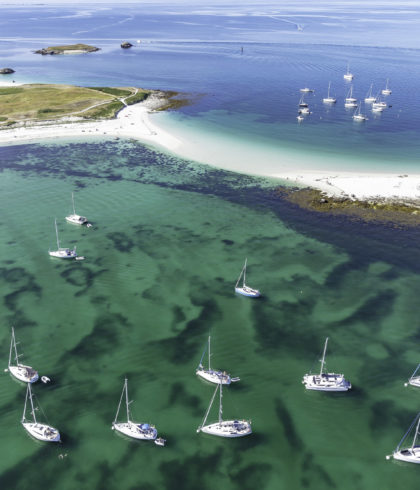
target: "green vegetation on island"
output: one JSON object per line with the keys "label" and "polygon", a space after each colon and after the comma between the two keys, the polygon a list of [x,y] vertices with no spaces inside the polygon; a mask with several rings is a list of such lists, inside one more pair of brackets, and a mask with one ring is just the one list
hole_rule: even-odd
{"label": "green vegetation on island", "polygon": [[94,52],[100,50],[100,48],[81,43],[77,43],[79,44],[68,45],[54,46],[40,49],[35,51],[36,54],[47,55],[53,55],[71,53],[75,54],[78,53],[85,53]]}
{"label": "green vegetation on island", "polygon": [[81,87],[69,85],[30,84],[13,87],[0,87],[0,127],[9,126],[11,122],[33,122],[60,119],[64,117],[74,117],[88,119],[113,118],[123,107],[146,99],[153,91],[136,88],[92,87]]}

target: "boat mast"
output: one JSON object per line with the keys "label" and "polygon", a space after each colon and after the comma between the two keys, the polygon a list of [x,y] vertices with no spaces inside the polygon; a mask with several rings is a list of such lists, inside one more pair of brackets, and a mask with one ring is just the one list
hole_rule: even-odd
{"label": "boat mast", "polygon": [[211,368],[210,359],[211,358],[210,345],[210,335],[208,338],[208,369],[210,372]]}
{"label": "boat mast", "polygon": [[[118,406],[118,407],[115,418],[113,423],[115,424],[117,421],[118,416],[119,414],[120,408],[122,401],[124,393],[125,388],[125,384],[124,384],[120,399]],[[126,379],[125,381],[127,381]]]}
{"label": "boat mast", "polygon": [[418,416],[418,420],[414,436],[413,441],[411,448],[411,450],[413,450],[415,446],[415,444],[417,437],[419,429],[420,421],[420,416]]}
{"label": "boat mast", "polygon": [[35,425],[37,422],[35,414],[35,411],[33,403],[31,387],[30,383],[28,383],[28,390],[31,407],[31,411]]}
{"label": "boat mast", "polygon": [[211,408],[216,395],[218,389],[221,384],[217,384],[213,395],[206,413],[201,425],[198,427],[197,432],[199,432],[206,422]]}
{"label": "boat mast", "polygon": [[28,396],[28,392],[30,384],[28,384],[25,398],[24,408],[22,416],[22,418],[21,422],[23,423],[25,421],[26,409]]}
{"label": "boat mast", "polygon": [[330,96],[330,88],[331,82],[329,82],[328,89],[328,93],[327,97],[329,100]]}
{"label": "boat mast", "polygon": [[220,383],[220,391],[219,408],[219,425],[223,424],[222,423],[222,411],[223,413],[222,404],[222,383]]}
{"label": "boat mast", "polygon": [[57,222],[55,217],[55,225],[56,233],[57,245],[57,249],[60,249],[60,244],[58,235]]}
{"label": "boat mast", "polygon": [[128,392],[128,381],[126,377],[125,381],[125,385],[124,385],[126,396],[126,406],[127,418],[127,422],[129,422],[129,409]]}
{"label": "boat mast", "polygon": [[73,208],[73,212],[74,216],[76,214],[75,211],[74,197],[74,193],[72,191],[72,200]]}
{"label": "boat mast", "polygon": [[321,364],[320,375],[324,374],[323,373],[323,370],[325,362],[325,358],[327,346],[329,338],[327,337],[325,342]]}
{"label": "boat mast", "polygon": [[246,269],[247,263],[247,259],[246,257],[243,271],[243,287],[245,287],[246,279]]}

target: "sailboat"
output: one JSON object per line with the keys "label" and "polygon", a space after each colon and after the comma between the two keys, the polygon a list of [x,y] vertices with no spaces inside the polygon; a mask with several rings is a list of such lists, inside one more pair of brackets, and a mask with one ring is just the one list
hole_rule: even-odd
{"label": "sailboat", "polygon": [[72,251],[68,248],[61,248],[59,239],[58,234],[57,224],[57,220],[55,218],[55,225],[57,244],[57,250],[51,251],[50,249],[48,252],[50,256],[65,259],[72,259],[77,257],[76,248],[76,246]]}
{"label": "sailboat", "polygon": [[374,96],[373,96],[372,92],[373,88],[373,84],[371,84],[368,92],[366,95],[365,100],[364,98],[365,103],[372,103],[376,102],[377,98]]}
{"label": "sailboat", "polygon": [[331,104],[332,103],[336,103],[336,98],[330,96],[330,90],[331,82],[329,82],[328,89],[328,94],[326,98],[323,98],[323,103]]}
{"label": "sailboat", "polygon": [[[261,295],[260,291],[256,289],[254,289],[246,285],[246,275],[247,259],[245,259],[245,263],[240,275],[235,286],[235,292],[242,295],[249,297],[260,297]],[[238,286],[240,281],[243,276],[243,280],[242,287]]]}
{"label": "sailboat", "polygon": [[[28,384],[27,387],[24,409],[21,422],[26,431],[32,436],[37,439],[42,441],[49,442],[60,442],[60,434],[58,430],[51,426],[46,424],[42,424],[37,421],[35,413],[36,409],[34,408],[33,401],[33,397],[30,384]],[[32,421],[27,419],[26,418],[26,410],[28,398],[30,402],[31,408]]]}
{"label": "sailboat", "polygon": [[420,364],[418,364],[415,370],[409,379],[407,383],[405,383],[405,386],[409,386],[407,385],[409,384],[416,387],[420,387],[420,376],[416,376],[417,373],[420,367]]}
{"label": "sailboat", "polygon": [[72,191],[72,196],[73,214],[66,216],[66,220],[71,223],[80,225],[84,225],[84,224],[88,227],[93,226],[89,223],[87,218],[76,214],[75,209],[74,198],[74,194]]}
{"label": "sailboat", "polygon": [[345,97],[345,102],[344,106],[348,108],[358,107],[357,106],[357,99],[353,97],[353,86],[351,86],[349,90],[346,99]]}
{"label": "sailboat", "polygon": [[348,391],[351,387],[351,383],[345,379],[343,374],[329,373],[324,372],[325,359],[328,341],[328,336],[325,342],[321,363],[320,373],[316,375],[310,373],[304,375],[302,383],[304,384],[306,389],[320,391]]}
{"label": "sailboat", "polygon": [[[125,435],[136,439],[149,440],[155,440],[157,436],[157,431],[155,426],[145,423],[136,423],[130,420],[130,413],[129,406],[132,402],[128,400],[128,381],[126,377],[124,384],[120,400],[114,421],[111,428]],[[125,393],[125,398],[127,421],[117,423],[117,421],[123,398]]]}
{"label": "sailboat", "polygon": [[[385,458],[389,460],[392,457],[397,460],[413,463],[420,464],[420,446],[416,445],[417,439],[419,435],[420,417],[420,413],[418,413],[406,433],[401,440],[397,447],[393,452],[392,455],[387,455]],[[401,449],[401,446],[412,430],[415,425],[415,432],[411,446]]]}
{"label": "sailboat", "polygon": [[[244,420],[230,420],[224,421],[222,418],[222,384],[218,384],[216,388],[202,423],[197,429],[197,433],[201,431],[208,434],[229,438],[234,438],[248,435],[252,433],[251,422]],[[217,392],[220,387],[219,410],[219,421],[208,425],[205,425],[211,408]]]}
{"label": "sailboat", "polygon": [[347,63],[347,69],[346,73],[343,76],[343,77],[345,80],[349,80],[349,81],[353,80],[354,76],[350,71],[349,68],[349,63]]}
{"label": "sailboat", "polygon": [[366,115],[365,117],[362,113],[361,115],[361,103],[359,103],[358,107],[353,115],[353,120],[361,122],[367,120]]}
{"label": "sailboat", "polygon": [[298,109],[298,114],[310,114],[309,106],[308,105],[304,100],[304,95],[302,95],[299,102]]}
{"label": "sailboat", "polygon": [[[228,373],[211,369],[211,361],[210,342],[211,338],[209,335],[208,340],[208,345],[204,351],[198,367],[196,370],[196,374],[206,380],[212,383],[228,385],[232,382],[236,382],[240,380],[238,377],[232,378]],[[206,350],[208,348],[208,369],[205,369],[202,363]]]}
{"label": "sailboat", "polygon": [[372,104],[372,111],[375,112],[382,112],[386,107],[387,109],[387,104],[378,97],[377,96],[377,100]]}
{"label": "sailboat", "polygon": [[382,94],[385,95],[391,95],[393,90],[389,89],[389,81],[388,77],[386,81],[386,85],[385,89],[382,90]]}
{"label": "sailboat", "polygon": [[[25,365],[19,363],[19,359],[20,355],[18,355],[17,350],[17,345],[14,330],[12,326],[12,334],[10,347],[8,367],[9,372],[17,379],[24,382],[31,383],[36,382],[39,378],[38,372],[33,369],[32,367]],[[14,352],[14,360],[16,364],[12,364],[12,356]]]}

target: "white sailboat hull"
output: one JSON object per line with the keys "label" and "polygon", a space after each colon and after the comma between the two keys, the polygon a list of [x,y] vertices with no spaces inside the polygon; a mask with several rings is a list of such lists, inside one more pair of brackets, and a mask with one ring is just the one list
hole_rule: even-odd
{"label": "white sailboat hull", "polygon": [[336,99],[331,97],[328,97],[323,99],[323,103],[329,104],[336,103]]}
{"label": "white sailboat hull", "polygon": [[212,383],[217,384],[230,385],[232,381],[231,377],[228,374],[221,371],[208,370],[202,369],[197,369],[196,372],[197,376],[198,376]]}
{"label": "white sailboat hull", "polygon": [[375,103],[376,101],[376,97],[368,97],[364,99],[365,103]]}
{"label": "white sailboat hull", "polygon": [[214,423],[200,428],[199,431],[212,435],[228,438],[235,438],[242,437],[248,435],[252,433],[251,422],[244,420],[230,420],[226,421],[222,421],[221,423]]}
{"label": "white sailboat hull", "polygon": [[412,378],[407,382],[411,385],[416,387],[420,387],[420,376]]}
{"label": "white sailboat hull", "polygon": [[255,289],[253,289],[247,286],[242,286],[244,287],[235,287],[235,292],[238,294],[240,294],[247,297],[260,297],[261,295],[260,291]]}
{"label": "white sailboat hull", "polygon": [[43,424],[37,423],[21,422],[26,431],[33,437],[38,440],[46,442],[60,442],[60,434],[58,430],[53,427]]}
{"label": "white sailboat hull", "polygon": [[382,89],[382,94],[385,95],[391,95],[392,93],[393,92],[389,89],[384,89],[383,91]]}
{"label": "white sailboat hull", "polygon": [[77,257],[77,254],[75,250],[73,250],[61,248],[55,251],[50,251],[48,252],[51,257],[54,257],[62,259],[73,259]]}
{"label": "white sailboat hull", "polygon": [[17,379],[23,382],[32,383],[36,382],[39,378],[39,374],[29,366],[21,365],[22,364],[15,366],[9,365],[8,368],[11,374]]}
{"label": "white sailboat hull", "polygon": [[420,464],[420,447],[418,446],[413,447],[415,448],[409,448],[396,451],[392,454],[393,458],[397,460],[411,463]]}
{"label": "white sailboat hull", "polygon": [[73,215],[66,216],[66,221],[75,224],[82,225],[87,223],[88,222],[87,218],[76,214],[71,214]]}
{"label": "white sailboat hull", "polygon": [[302,382],[307,390],[322,391],[332,391],[330,392],[348,391],[351,387],[351,383],[344,378],[344,375],[340,374],[330,373],[326,373],[322,375],[318,375],[306,374],[303,378]]}
{"label": "white sailboat hull", "polygon": [[114,423],[112,426],[113,429],[127,436],[135,439],[148,440],[155,440],[157,436],[157,432],[156,428],[147,424],[139,424],[129,421],[128,422]]}
{"label": "white sailboat hull", "polygon": [[354,78],[353,74],[344,74],[343,77],[346,80],[352,80]]}

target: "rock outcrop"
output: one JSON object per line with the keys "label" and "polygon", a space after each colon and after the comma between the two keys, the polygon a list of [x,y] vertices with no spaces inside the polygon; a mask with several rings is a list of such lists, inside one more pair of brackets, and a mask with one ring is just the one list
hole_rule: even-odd
{"label": "rock outcrop", "polygon": [[126,49],[131,48],[133,45],[131,43],[127,42],[124,42],[120,44],[121,48]]}
{"label": "rock outcrop", "polygon": [[10,68],[4,68],[0,69],[0,74],[10,74],[15,73],[15,70],[14,70]]}
{"label": "rock outcrop", "polygon": [[69,53],[85,53],[94,52],[100,50],[100,48],[84,44],[78,43],[80,44],[57,46],[49,47],[40,49],[35,51],[36,54],[47,55],[53,55]]}

